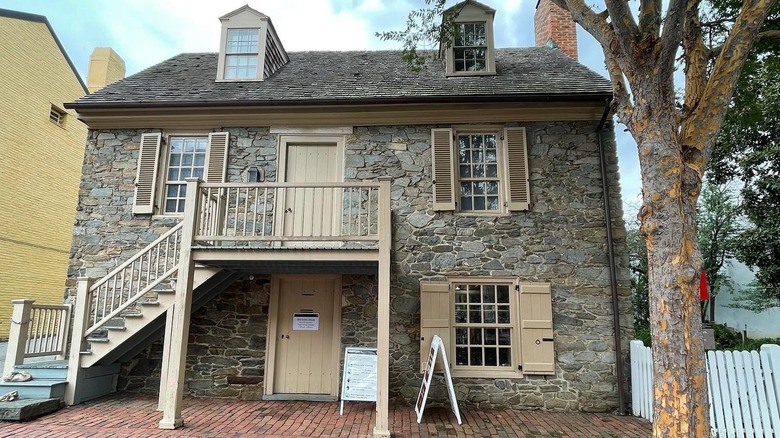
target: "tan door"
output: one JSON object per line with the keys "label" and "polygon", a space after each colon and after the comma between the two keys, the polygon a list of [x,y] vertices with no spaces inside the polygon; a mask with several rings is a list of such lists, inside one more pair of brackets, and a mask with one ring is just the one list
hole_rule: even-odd
{"label": "tan door", "polygon": [[338,384],[338,350],[340,346],[340,327],[334,315],[338,310],[336,299],[338,281],[335,277],[309,276],[279,278],[277,324],[275,340],[274,383],[273,394],[311,394],[334,395]]}
{"label": "tan door", "polygon": [[[319,187],[315,188],[291,188],[285,190],[282,203],[284,212],[282,229],[284,236],[338,236],[340,229],[340,216],[341,189],[329,187]],[[287,142],[286,147],[286,158],[284,168],[284,181],[292,183],[309,183],[340,182],[341,160],[337,143]],[[300,246],[304,243],[288,241],[287,245]],[[306,245],[322,245],[315,242]]]}

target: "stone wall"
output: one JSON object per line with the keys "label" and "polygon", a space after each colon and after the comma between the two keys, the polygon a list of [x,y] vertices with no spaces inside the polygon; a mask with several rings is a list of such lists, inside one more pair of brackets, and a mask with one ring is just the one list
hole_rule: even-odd
{"label": "stone wall", "polygon": [[[491,217],[432,212],[430,126],[380,127],[356,127],[346,142],[345,180],[368,180],[387,175],[392,177],[393,240],[391,273],[390,364],[390,393],[393,400],[413,403],[419,387],[419,281],[453,275],[512,276],[525,280],[552,283],[556,361],[556,376],[529,376],[519,379],[455,379],[459,400],[485,408],[507,406],[576,410],[609,410],[617,405],[611,301],[595,122],[522,124],[528,129],[531,211]],[[140,131],[109,131],[90,134],[70,269],[70,284],[77,273],[97,277],[153,239],[172,222],[130,214]],[[262,383],[238,385],[227,383],[230,376],[262,378],[265,350],[267,279],[238,282],[194,315],[188,360],[188,393],[194,395],[248,398],[260,397]],[[343,282],[342,347],[375,344],[376,292],[374,276],[345,276]],[[241,181],[247,165],[260,165],[268,181],[275,180],[277,137],[266,128],[231,129],[228,181]],[[621,317],[626,353],[632,325],[627,260],[613,133],[605,134],[617,255]],[[161,347],[157,343],[125,367],[122,389],[156,391]],[[432,402],[445,402],[444,386],[433,384]]]}

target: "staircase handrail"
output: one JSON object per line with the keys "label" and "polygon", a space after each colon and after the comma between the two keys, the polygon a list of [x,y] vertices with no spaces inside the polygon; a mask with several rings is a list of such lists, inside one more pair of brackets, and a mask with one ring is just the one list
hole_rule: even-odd
{"label": "staircase handrail", "polygon": [[169,278],[178,271],[178,266],[177,266],[167,271],[166,272],[126,301],[121,305],[102,318],[101,320],[96,322],[86,330],[83,336],[87,337],[98,329],[107,322],[118,315],[123,311],[134,304],[147,293],[151,291],[162,282]]}
{"label": "staircase handrail", "polygon": [[117,267],[108,274],[93,284],[89,290],[92,292],[98,289],[102,285],[118,274],[128,266],[136,261],[163,241],[173,234],[180,230],[183,226],[183,222],[179,222],[179,223],[163,234],[143,249]]}

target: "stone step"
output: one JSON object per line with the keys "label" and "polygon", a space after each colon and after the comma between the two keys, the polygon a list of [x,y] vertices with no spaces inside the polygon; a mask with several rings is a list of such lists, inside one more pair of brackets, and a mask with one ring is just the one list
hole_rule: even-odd
{"label": "stone step", "polygon": [[32,399],[21,399],[11,402],[0,402],[0,420],[15,421],[24,421],[33,419],[49,413],[55,412],[61,408],[63,404],[58,398]]}

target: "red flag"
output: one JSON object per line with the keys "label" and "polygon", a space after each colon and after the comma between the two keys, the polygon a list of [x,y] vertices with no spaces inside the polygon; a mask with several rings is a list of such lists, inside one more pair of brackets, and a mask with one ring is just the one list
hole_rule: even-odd
{"label": "red flag", "polygon": [[709,299],[709,291],[706,274],[704,270],[701,270],[700,283],[700,301],[705,301]]}

